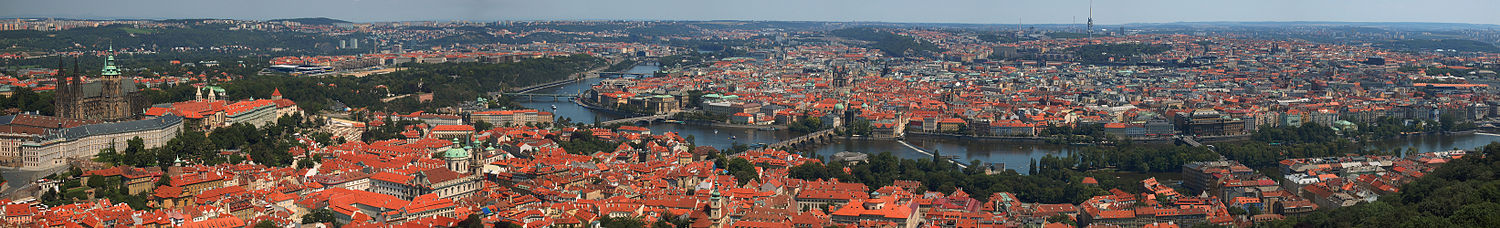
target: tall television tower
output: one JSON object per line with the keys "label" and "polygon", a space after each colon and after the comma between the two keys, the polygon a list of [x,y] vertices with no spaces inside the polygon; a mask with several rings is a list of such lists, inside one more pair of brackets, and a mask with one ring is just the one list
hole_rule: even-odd
{"label": "tall television tower", "polygon": [[1093,25],[1094,21],[1092,17],[1092,6],[1093,0],[1090,0],[1089,7],[1089,11],[1087,21],[1087,30],[1088,38],[1092,40]]}

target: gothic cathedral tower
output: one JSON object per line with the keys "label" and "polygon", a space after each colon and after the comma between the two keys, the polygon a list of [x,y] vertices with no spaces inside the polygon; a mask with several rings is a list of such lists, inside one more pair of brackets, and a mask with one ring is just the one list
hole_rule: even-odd
{"label": "gothic cathedral tower", "polygon": [[126,80],[122,77],[120,69],[116,66],[113,54],[106,57],[105,64],[95,82],[85,82],[75,58],[74,71],[64,73],[60,61],[54,105],[56,116],[72,119],[106,121],[119,121],[128,120],[132,118],[149,104],[143,95],[137,92],[135,82]]}

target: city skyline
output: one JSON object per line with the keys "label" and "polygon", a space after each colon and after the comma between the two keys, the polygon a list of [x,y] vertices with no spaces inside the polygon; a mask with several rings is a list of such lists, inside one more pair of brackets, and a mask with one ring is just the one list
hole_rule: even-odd
{"label": "city skyline", "polygon": [[[416,2],[388,0],[324,0],[302,1],[279,0],[238,2],[160,0],[95,2],[81,0],[35,1],[4,0],[0,17],[20,18],[139,19],[214,18],[262,20],[288,18],[325,17],[358,22],[448,20],[490,21],[495,20],[740,20],[998,24],[1083,24],[1089,16],[1089,1],[1081,0],[1048,2],[1010,1],[949,0],[925,2],[877,0],[873,1],[800,1],[778,0],[748,2],[713,2],[666,0],[622,2],[602,2],[582,0],[536,1],[491,0]],[[1379,0],[1350,4],[1338,1],[1298,1],[1282,0],[1235,2],[1210,2],[1175,0],[1152,0],[1148,1],[1095,1],[1093,16],[1096,26],[1142,23],[1206,22],[1414,22],[1485,24],[1500,24],[1500,18],[1483,11],[1500,7],[1500,3],[1476,0],[1418,1]]]}

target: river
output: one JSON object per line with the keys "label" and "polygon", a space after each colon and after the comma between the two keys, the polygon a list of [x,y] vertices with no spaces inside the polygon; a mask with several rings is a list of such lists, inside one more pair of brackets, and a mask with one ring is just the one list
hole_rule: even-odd
{"label": "river", "polygon": [[[1080,147],[1068,145],[987,141],[965,141],[956,139],[935,137],[909,137],[905,142],[930,152],[935,151],[943,155],[956,155],[955,160],[965,163],[975,160],[988,163],[996,163],[1023,173],[1027,172],[1030,161],[1048,155],[1065,156]],[[685,137],[692,136],[698,145],[707,145],[722,149],[737,143],[744,144],[773,143],[800,135],[783,130],[776,131],[683,124],[654,124],[648,126],[654,133],[675,132]],[[1486,134],[1448,136],[1428,135],[1393,139],[1372,143],[1371,148],[1385,150],[1414,147],[1420,152],[1477,148],[1492,142],[1500,142],[1500,135]],[[826,157],[841,151],[850,151],[877,154],[883,152],[891,152],[898,157],[918,159],[931,157],[911,149],[894,140],[840,139],[815,148],[815,153]],[[538,98],[532,102],[522,100],[522,104],[526,107],[549,111],[554,106],[558,109],[553,113],[559,118],[569,118],[576,122],[589,123],[616,119],[622,117],[588,109],[566,100],[554,101],[550,98]],[[604,79],[595,78],[537,91],[534,93],[575,93],[586,90]],[[650,73],[660,69],[655,66],[637,66],[627,71],[631,73]]]}
{"label": "river", "polygon": [[1474,133],[1476,134],[1456,135],[1451,135],[1447,136],[1439,135],[1426,135],[1392,139],[1374,142],[1369,145],[1369,149],[1389,151],[1396,149],[1400,149],[1404,153],[1407,148],[1416,148],[1418,152],[1425,152],[1442,151],[1458,149],[1465,150],[1470,150],[1483,147],[1488,144],[1494,142],[1500,142],[1500,135],[1485,133]]}

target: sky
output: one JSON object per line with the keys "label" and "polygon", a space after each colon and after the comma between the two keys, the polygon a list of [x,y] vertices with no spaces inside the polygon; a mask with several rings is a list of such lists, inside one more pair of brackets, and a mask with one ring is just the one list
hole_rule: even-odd
{"label": "sky", "polygon": [[[153,19],[220,18],[257,20],[308,17],[325,17],[358,22],[449,20],[490,21],[505,20],[758,20],[785,21],[853,21],[1006,24],[1057,24],[1084,23],[1089,14],[1089,0],[384,0],[0,0],[0,18],[21,17],[47,17],[97,19]],[[1098,0],[1093,3],[1095,24],[1248,21],[1423,22],[1500,24],[1500,1],[1494,0]]]}

